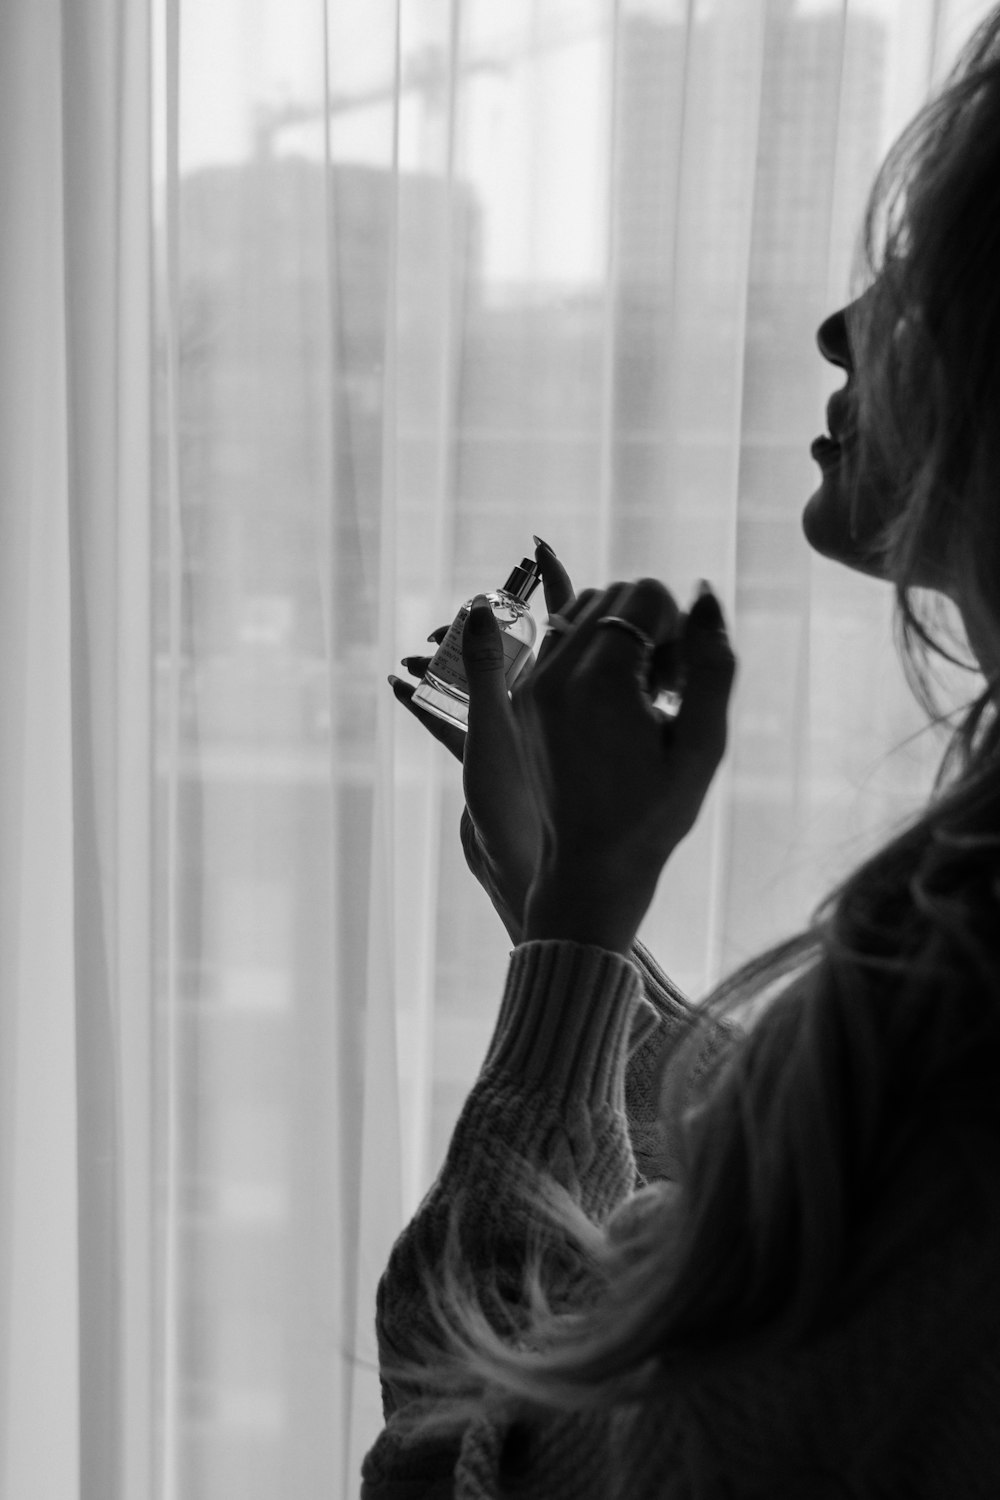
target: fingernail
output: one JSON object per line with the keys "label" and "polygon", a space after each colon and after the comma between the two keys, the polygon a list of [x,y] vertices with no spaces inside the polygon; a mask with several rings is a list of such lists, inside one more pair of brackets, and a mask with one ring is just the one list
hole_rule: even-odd
{"label": "fingernail", "polygon": [[714,591],[710,583],[703,578],[698,580],[696,593],[696,597],[700,598],[710,594],[714,597]]}
{"label": "fingernail", "polygon": [[388,674],[387,681],[390,686],[395,686],[401,680],[392,674]]}
{"label": "fingernail", "polygon": [[533,535],[533,541],[536,547],[541,547],[543,548],[554,556],[554,549],[547,542],[535,535]]}
{"label": "fingernail", "polygon": [[437,644],[437,632],[433,632],[427,636],[427,642]]}

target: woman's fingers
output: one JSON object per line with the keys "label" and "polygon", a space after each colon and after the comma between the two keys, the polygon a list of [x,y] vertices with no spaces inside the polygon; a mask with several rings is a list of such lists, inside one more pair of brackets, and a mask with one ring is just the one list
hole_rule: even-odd
{"label": "woman's fingers", "polygon": [[736,660],[729,639],[721,607],[714,593],[705,584],[686,617],[683,644],[687,692],[677,717],[677,726],[695,747],[712,748],[717,742],[722,714],[728,701],[736,671]]}
{"label": "woman's fingers", "polygon": [[541,574],[543,591],[548,615],[560,613],[573,601],[574,591],[569,575],[550,545],[535,536],[535,558]]}
{"label": "woman's fingers", "polygon": [[485,705],[502,712],[508,707],[506,680],[506,661],[500,628],[486,596],[481,594],[475,597],[464,623],[461,641],[461,654],[466,677],[470,704]]}
{"label": "woman's fingers", "polygon": [[703,586],[685,621],[683,646],[685,679],[683,698],[672,726],[673,745],[679,775],[688,777],[694,792],[702,782],[705,792],[724,754],[726,745],[728,707],[736,672],[736,662],[719,602],[707,586]]}
{"label": "woman's fingers", "polygon": [[[401,666],[413,676],[423,679],[434,656],[415,654],[401,658]],[[440,644],[450,628],[448,625],[442,625],[433,630],[427,638],[430,643]]]}
{"label": "woman's fingers", "polygon": [[[631,690],[637,670],[641,668],[642,682],[646,683],[653,651],[661,643],[677,637],[681,613],[671,595],[657,579],[645,578],[633,583],[617,582],[604,591],[585,591],[564,615],[574,628],[558,638],[558,645],[550,646],[545,659],[551,663],[551,672],[562,681],[572,672],[585,668],[588,676],[609,684],[625,682]],[[600,623],[609,620],[625,623]]]}
{"label": "woman's fingers", "polygon": [[390,674],[388,681],[396,698],[428,731],[432,736],[446,747],[460,763],[464,759],[466,735],[464,731],[456,726],[450,725],[435,715],[429,713],[413,702],[414,686]]}
{"label": "woman's fingers", "polygon": [[569,647],[578,640],[579,632],[594,610],[599,608],[604,597],[616,589],[624,588],[625,584],[616,584],[609,590],[585,589],[563,608],[557,616],[554,629],[552,620],[543,638],[537,654],[537,667],[543,666],[557,653],[562,662]]}
{"label": "woman's fingers", "polygon": [[603,612],[595,612],[588,622],[586,638],[581,642],[580,667],[609,693],[626,693],[633,699],[636,677],[644,688],[648,684],[651,664],[657,646],[676,639],[679,630],[680,612],[672,596],[658,579],[643,578],[615,594]]}
{"label": "woman's fingers", "polygon": [[510,755],[515,732],[507,679],[507,666],[501,630],[485,596],[479,595],[475,599],[464,624],[461,649],[469,696],[468,730],[465,761],[467,772],[471,765],[481,776],[486,765],[495,765],[497,758]]}
{"label": "woman's fingers", "polygon": [[432,658],[428,656],[415,655],[402,658],[400,665],[413,676],[422,679],[425,675]]}

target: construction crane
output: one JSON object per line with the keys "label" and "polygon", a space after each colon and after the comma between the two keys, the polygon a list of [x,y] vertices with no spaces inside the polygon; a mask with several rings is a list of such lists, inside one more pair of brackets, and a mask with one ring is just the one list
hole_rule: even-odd
{"label": "construction crane", "polygon": [[[451,64],[446,49],[431,44],[408,56],[403,61],[398,87],[394,78],[356,92],[332,94],[325,102],[259,105],[255,123],[255,153],[258,159],[268,159],[273,153],[274,141],[285,129],[366,108],[409,94],[422,94],[430,109],[445,109],[453,85]],[[520,37],[517,45],[480,57],[461,60],[457,78],[462,81],[473,74],[490,73],[504,75],[529,56],[533,58],[573,43],[601,28],[592,21],[569,24],[564,16],[563,23],[546,27],[544,34],[534,34],[526,44]]]}

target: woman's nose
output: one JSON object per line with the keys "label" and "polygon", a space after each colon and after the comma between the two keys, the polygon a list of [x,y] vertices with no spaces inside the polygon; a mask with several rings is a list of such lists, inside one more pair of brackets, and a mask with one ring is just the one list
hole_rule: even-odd
{"label": "woman's nose", "polygon": [[845,309],[840,309],[824,320],[817,332],[817,343],[820,351],[828,361],[846,370],[852,369]]}

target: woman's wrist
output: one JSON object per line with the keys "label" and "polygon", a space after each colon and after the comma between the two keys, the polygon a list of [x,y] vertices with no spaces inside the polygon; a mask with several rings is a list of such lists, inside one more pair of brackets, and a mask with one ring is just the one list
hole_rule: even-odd
{"label": "woman's wrist", "polygon": [[487,860],[485,870],[487,888],[494,907],[515,946],[522,941],[525,910],[531,880],[530,872],[513,872],[509,869],[503,871],[492,861]]}
{"label": "woman's wrist", "polygon": [[638,880],[633,873],[626,883],[612,879],[606,867],[575,860],[565,864],[556,863],[545,865],[537,872],[525,902],[523,940],[562,940],[600,947],[628,958],[656,885],[656,876]]}
{"label": "woman's wrist", "polygon": [[494,886],[489,891],[492,903],[513,945],[517,946],[523,939],[524,913],[526,898],[523,893],[520,898],[511,899],[507,893]]}
{"label": "woman's wrist", "polygon": [[515,946],[522,940],[524,909],[533,871],[533,860],[526,855],[509,856],[502,862],[488,849],[466,807],[461,824],[461,839],[468,866],[485,891]]}

